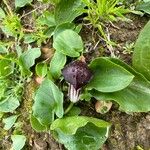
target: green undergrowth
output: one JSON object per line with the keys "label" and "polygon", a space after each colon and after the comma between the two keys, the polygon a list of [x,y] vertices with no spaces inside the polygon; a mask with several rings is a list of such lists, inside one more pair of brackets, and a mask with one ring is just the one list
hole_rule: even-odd
{"label": "green undergrowth", "polygon": [[[39,85],[33,94],[32,110],[28,112],[32,128],[38,132],[46,132],[51,134],[56,140],[62,144],[69,150],[97,150],[102,147],[109,136],[109,130],[112,124],[103,120],[92,117],[82,116],[80,108],[71,103],[67,110],[64,106],[68,105],[69,98],[67,96],[68,83],[67,85],[62,75],[62,70],[66,64],[74,60],[79,60],[83,59],[83,55],[86,53],[84,43],[80,34],[84,22],[80,24],[74,21],[86,12],[86,17],[82,19],[88,21],[95,28],[99,28],[101,37],[106,41],[104,29],[106,23],[111,22],[118,21],[118,19],[127,19],[125,13],[134,13],[123,1],[113,0],[99,0],[96,2],[92,0],[39,0],[40,5],[45,3],[52,8],[44,10],[40,13],[35,9],[29,13],[32,14],[33,25],[28,24],[29,28],[23,24],[23,19],[27,14],[20,15],[19,11],[27,6],[33,7],[34,3],[32,0],[15,0],[15,10],[12,9],[6,0],[3,0],[0,10],[0,26],[3,37],[0,42],[0,117],[4,128],[3,132],[11,130],[12,135],[10,136],[12,143],[12,149],[16,150],[20,150],[24,147],[27,140],[23,131],[20,130],[19,119],[22,117],[19,110],[24,102],[25,85],[30,82],[34,78]],[[94,59],[88,64],[88,68],[92,71],[93,77],[87,85],[82,87],[82,91],[79,99],[87,103],[93,98],[97,101],[116,102],[119,106],[119,110],[130,114],[134,112],[146,112],[150,111],[150,65],[149,61],[150,53],[150,30],[150,22],[148,22],[140,34],[134,46],[132,61],[130,66],[121,60],[115,58],[100,56]],[[148,13],[148,10],[144,10],[143,5],[150,2],[142,2],[137,6],[138,10]]]}

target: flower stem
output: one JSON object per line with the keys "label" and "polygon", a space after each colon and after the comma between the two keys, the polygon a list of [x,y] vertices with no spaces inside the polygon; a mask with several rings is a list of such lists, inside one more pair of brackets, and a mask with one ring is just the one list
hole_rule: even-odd
{"label": "flower stem", "polygon": [[74,103],[71,102],[65,111],[64,114],[66,114],[70,111],[74,104]]}

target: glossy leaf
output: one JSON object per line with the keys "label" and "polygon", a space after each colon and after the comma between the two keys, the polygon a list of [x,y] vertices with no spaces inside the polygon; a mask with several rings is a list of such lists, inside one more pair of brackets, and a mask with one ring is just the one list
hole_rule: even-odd
{"label": "glossy leaf", "polygon": [[87,86],[87,88],[88,90],[95,89],[101,92],[113,92],[121,90],[127,87],[132,81],[134,77],[134,75],[129,72],[121,66],[118,65],[112,62],[106,58],[102,57],[100,58],[98,58],[91,62],[91,64],[89,66],[93,72],[93,78]]}
{"label": "glossy leaf", "polygon": [[19,100],[17,98],[13,97],[9,97],[4,100],[0,102],[0,112],[13,112],[20,104],[19,105]]}
{"label": "glossy leaf", "polygon": [[40,48],[30,48],[22,54],[19,59],[20,65],[22,69],[23,74],[27,75],[31,75],[30,67],[32,67],[35,63],[35,59],[39,57],[40,57],[41,53]]}
{"label": "glossy leaf", "polygon": [[46,126],[44,126],[39,122],[37,118],[32,115],[31,114],[30,121],[31,125],[34,130],[38,132],[46,131],[47,130]]}
{"label": "glossy leaf", "polygon": [[63,115],[63,94],[58,88],[51,80],[47,79],[45,79],[40,86],[35,95],[33,109],[33,113],[34,117],[36,117],[40,123],[46,126],[48,126],[54,119],[54,114],[55,112],[57,116],[61,118]]}
{"label": "glossy leaf", "polygon": [[41,77],[42,77],[46,76],[47,72],[47,64],[45,63],[39,63],[37,64],[35,70],[36,68],[36,74]]}
{"label": "glossy leaf", "polygon": [[4,118],[3,121],[4,125],[5,124],[4,128],[5,130],[9,130],[14,124],[18,116],[16,115],[14,115],[7,118]]}
{"label": "glossy leaf", "polygon": [[23,7],[28,4],[29,4],[34,0],[15,0],[15,5],[16,9],[18,7]]}
{"label": "glossy leaf", "polygon": [[133,66],[137,71],[141,73],[149,80],[150,80],[150,60],[149,62],[150,58],[150,32],[149,28],[150,30],[150,21],[149,21],[144,28],[140,33],[140,34],[135,44],[135,47],[133,55]]}
{"label": "glossy leaf", "polygon": [[98,100],[111,100],[115,101],[120,105],[120,109],[123,111],[128,112],[146,112],[150,111],[150,83],[144,76],[137,72],[132,68],[126,64],[122,62],[121,61],[116,59],[114,59],[110,60],[117,64],[124,67],[125,68],[133,74],[134,74],[135,77],[129,86],[122,90],[117,92],[109,93],[103,93],[96,91],[95,90],[90,93]]}
{"label": "glossy leaf", "polygon": [[63,54],[56,51],[50,63],[50,69],[51,75],[52,75],[54,79],[58,79],[59,78],[61,74],[61,70],[64,66],[66,62],[66,56]]}
{"label": "glossy leaf", "polygon": [[26,141],[26,137],[23,135],[12,135],[11,138],[13,142],[12,146],[13,150],[22,150],[22,149],[24,146]]}
{"label": "glossy leaf", "polygon": [[64,54],[65,55],[72,57],[76,57],[80,56],[80,52],[84,51],[83,50],[83,43],[81,38],[75,31],[68,29],[63,31],[59,34],[58,34],[54,40],[53,47],[59,52]]}
{"label": "glossy leaf", "polygon": [[82,4],[81,0],[62,0],[56,5],[55,14],[55,18],[57,25],[63,23],[67,22],[71,22],[78,16],[82,14],[81,8],[82,10],[84,7],[83,2]]}
{"label": "glossy leaf", "polygon": [[87,117],[81,116],[73,116],[71,117],[67,117],[62,119],[58,119],[52,123],[51,128],[53,131],[54,129],[57,134],[56,135],[56,139],[61,143],[69,150],[91,150],[98,150],[106,140],[108,135],[108,131],[110,124],[102,120],[101,120],[94,118]]}

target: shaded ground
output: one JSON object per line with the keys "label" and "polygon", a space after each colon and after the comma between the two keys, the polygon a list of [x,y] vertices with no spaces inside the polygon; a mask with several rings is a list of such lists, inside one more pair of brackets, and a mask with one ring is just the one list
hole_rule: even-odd
{"label": "shaded ground", "polygon": [[[98,118],[101,118],[112,123],[112,127],[111,130],[110,135],[102,150],[138,150],[137,146],[139,146],[145,150],[150,150],[150,113],[141,113],[127,114],[119,111],[117,105],[113,105],[112,109],[105,115],[101,115],[95,112],[94,107],[94,102],[88,103],[80,102],[76,105],[81,106],[83,115],[94,116]],[[33,104],[32,96],[33,92],[36,87],[34,81],[27,84],[23,100],[23,104],[19,110],[21,112],[21,116],[18,120],[22,122],[22,127],[21,129],[28,138],[28,140],[25,149],[28,150],[64,150],[64,147],[60,144],[58,144],[55,140],[51,138],[50,134],[46,133],[37,133],[31,128],[30,123],[29,116],[31,112],[32,102]],[[130,54],[123,54],[124,47],[128,41],[130,43],[135,42],[140,31],[146,23],[148,19],[144,17],[138,17],[133,15],[132,17],[130,16],[133,21],[128,23],[123,22],[119,22],[113,26],[114,25],[108,25],[108,28],[111,39],[117,43],[117,46],[113,49],[116,56],[130,64],[131,62],[131,57],[132,53]],[[90,26],[84,26],[84,27],[81,33],[85,44],[86,52],[85,56],[88,62],[95,57],[103,55],[108,56],[110,55],[110,51],[106,46],[104,41],[100,39],[98,32]],[[11,144],[10,135],[13,130],[8,132],[4,131],[2,125],[0,125],[0,150],[9,150]],[[30,19],[28,15],[27,20],[28,24]]]}

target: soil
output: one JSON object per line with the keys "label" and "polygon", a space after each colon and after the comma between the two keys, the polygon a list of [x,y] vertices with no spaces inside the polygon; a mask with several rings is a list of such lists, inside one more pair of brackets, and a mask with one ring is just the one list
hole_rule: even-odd
{"label": "soil", "polygon": [[[113,103],[113,106],[109,112],[103,115],[96,113],[94,107],[95,101],[88,103],[80,102],[76,105],[81,108],[82,112],[81,114],[95,117],[100,118],[112,123],[110,134],[108,139],[101,150],[140,150],[141,147],[145,150],[150,150],[150,113],[139,113],[127,114],[118,110],[118,105]],[[22,122],[22,127],[21,129],[27,137],[28,140],[24,149],[27,150],[65,150],[64,146],[58,143],[53,139],[49,133],[37,133],[31,128],[30,123],[29,117],[31,113],[31,109],[33,101],[32,97],[35,90],[37,86],[35,83],[34,79],[25,85],[26,86],[23,98],[23,102],[21,106],[18,111],[21,113],[21,117],[19,117],[19,121]],[[128,63],[131,64],[132,51],[130,54],[124,54],[124,47],[128,41],[128,43],[135,42],[138,36],[140,31],[144,26],[148,20],[148,17],[143,17],[132,15],[128,16],[132,21],[128,22],[119,21],[113,24],[108,24],[107,26],[111,40],[118,44],[113,48],[116,57],[118,57]],[[88,63],[94,58],[100,56],[110,56],[110,51],[105,42],[101,38],[97,30],[92,27],[88,25],[84,25],[82,30],[81,35],[84,41],[85,51],[84,55]],[[13,132],[13,129],[7,132],[3,128],[3,124],[0,124],[0,150],[9,150],[11,146],[11,141],[10,136]],[[29,18],[33,16],[29,15],[23,21],[26,25],[24,26],[31,28],[35,22]],[[39,12],[40,13],[41,8],[38,3],[35,3],[34,8],[40,7]],[[42,10],[49,7],[45,4]],[[32,8],[27,8],[27,13]]]}

